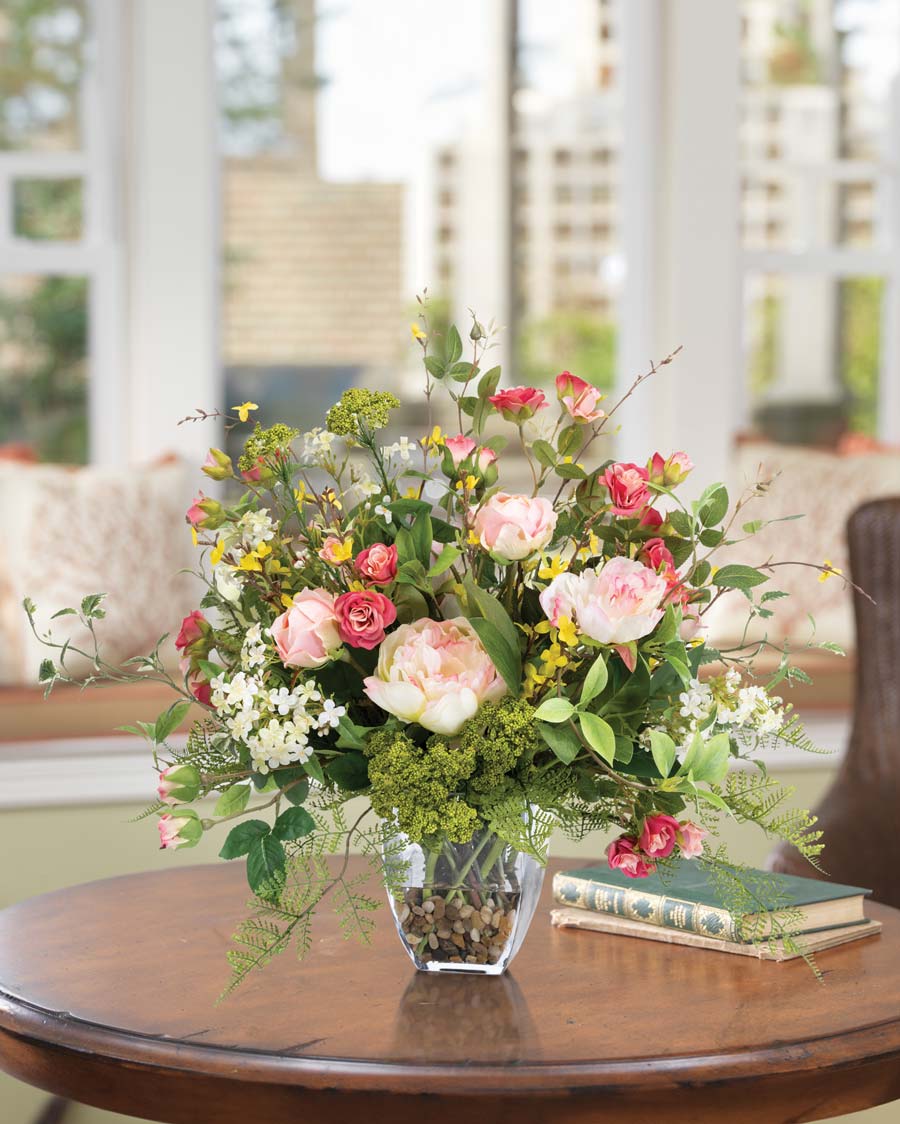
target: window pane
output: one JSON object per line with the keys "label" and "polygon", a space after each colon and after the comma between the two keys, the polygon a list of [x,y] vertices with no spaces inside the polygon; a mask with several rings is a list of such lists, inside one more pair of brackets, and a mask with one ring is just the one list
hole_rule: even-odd
{"label": "window pane", "polygon": [[24,456],[31,454],[42,460],[84,464],[87,458],[87,360],[88,284],[85,278],[18,276],[0,278],[0,445],[16,445]]}
{"label": "window pane", "polygon": [[87,0],[6,0],[0,11],[0,80],[0,150],[48,150],[65,151],[79,149],[82,143],[78,97],[84,62],[84,45],[87,20]]}
{"label": "window pane", "polygon": [[77,241],[82,235],[83,212],[82,181],[78,179],[21,179],[13,181],[13,236],[33,240]]}
{"label": "window pane", "polygon": [[747,278],[744,297],[746,334],[747,372],[752,421],[757,431],[772,440],[832,446],[851,433],[876,436],[883,279],[872,276],[838,280],[812,276],[757,275]]}

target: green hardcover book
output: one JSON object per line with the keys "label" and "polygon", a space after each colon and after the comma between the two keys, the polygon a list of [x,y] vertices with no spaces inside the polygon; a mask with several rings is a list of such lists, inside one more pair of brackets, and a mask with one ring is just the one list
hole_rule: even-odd
{"label": "green hardcover book", "polygon": [[[692,932],[711,938],[734,942],[742,940],[738,932],[755,932],[759,914],[748,914],[737,924],[718,896],[703,866],[683,860],[672,870],[667,871],[665,883],[657,873],[636,881],[607,866],[593,866],[557,873],[553,880],[554,899],[559,904],[622,917],[648,924]],[[785,905],[801,908],[804,914],[803,932],[812,932],[865,922],[864,899],[871,890],[799,877],[765,872],[767,878],[776,880],[783,889]]]}

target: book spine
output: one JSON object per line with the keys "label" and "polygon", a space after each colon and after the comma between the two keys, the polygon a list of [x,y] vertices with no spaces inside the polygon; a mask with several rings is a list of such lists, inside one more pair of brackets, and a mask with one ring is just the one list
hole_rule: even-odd
{"label": "book spine", "polygon": [[553,899],[559,904],[622,917],[654,926],[692,932],[707,938],[734,942],[740,940],[732,916],[727,910],[663,895],[649,894],[638,888],[624,888],[558,873],[553,877]]}

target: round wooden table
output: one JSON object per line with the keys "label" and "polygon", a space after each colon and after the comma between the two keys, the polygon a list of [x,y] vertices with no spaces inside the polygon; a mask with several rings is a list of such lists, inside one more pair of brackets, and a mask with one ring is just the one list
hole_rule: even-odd
{"label": "round wooden table", "polygon": [[882,935],[819,954],[825,982],[819,985],[802,960],[782,964],[596,933],[552,930],[547,917],[550,884],[523,949],[506,977],[436,976],[413,972],[384,910],[371,948],[343,941],[331,913],[323,908],[312,952],[304,963],[285,953],[220,1006],[213,1004],[227,977],[224,953],[247,896],[240,864],[219,864],[108,880],[34,898],[0,913],[0,1066],[26,1082],[70,1099],[169,1124],[376,1124],[623,1122],[630,1124],[721,1120],[766,1124],[827,1118],[900,1098],[900,912],[873,905],[870,913],[884,922]]}

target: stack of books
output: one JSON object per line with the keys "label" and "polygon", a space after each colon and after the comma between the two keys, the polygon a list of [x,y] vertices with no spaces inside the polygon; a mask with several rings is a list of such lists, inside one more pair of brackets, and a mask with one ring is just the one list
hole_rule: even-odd
{"label": "stack of books", "polygon": [[[791,959],[803,954],[785,947],[777,938],[760,945],[741,938],[741,932],[771,932],[771,924],[758,914],[747,914],[737,924],[718,896],[704,869],[697,863],[681,862],[676,869],[667,871],[664,882],[657,873],[637,881],[605,866],[592,866],[555,874],[553,882],[554,901],[560,906],[550,914],[553,925],[625,935],[778,961]],[[766,878],[777,880],[781,892],[779,900],[803,912],[801,945],[804,953],[813,953],[878,933],[882,923],[865,918],[864,901],[870,891],[862,888],[766,872]]]}

